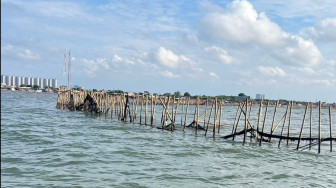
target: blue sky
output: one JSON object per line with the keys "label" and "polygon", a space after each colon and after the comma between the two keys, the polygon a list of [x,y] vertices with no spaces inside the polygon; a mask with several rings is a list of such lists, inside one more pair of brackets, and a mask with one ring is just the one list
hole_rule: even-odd
{"label": "blue sky", "polygon": [[[5,0],[1,2],[1,74],[23,76],[50,78],[57,78],[60,86],[62,82],[62,66],[65,48],[71,49],[72,63],[72,84],[81,85],[88,89],[117,89],[140,92],[147,90],[153,93],[162,93],[179,91],[183,93],[187,91],[194,95],[235,95],[242,92],[254,98],[256,93],[262,93],[271,99],[279,99],[336,102],[336,1],[274,1],[270,0],[240,1],[72,1],[53,0],[41,1],[34,0],[29,1]],[[66,77],[62,83],[66,85]]]}

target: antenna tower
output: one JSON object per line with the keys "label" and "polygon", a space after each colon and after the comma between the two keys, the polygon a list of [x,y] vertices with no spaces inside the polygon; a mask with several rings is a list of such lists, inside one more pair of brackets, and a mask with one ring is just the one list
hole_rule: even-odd
{"label": "antenna tower", "polygon": [[66,51],[65,49],[64,56],[63,66],[62,75],[62,87],[63,85],[64,76],[66,73]]}
{"label": "antenna tower", "polygon": [[71,89],[71,51],[69,49],[68,53],[69,55],[68,68],[68,88]]}

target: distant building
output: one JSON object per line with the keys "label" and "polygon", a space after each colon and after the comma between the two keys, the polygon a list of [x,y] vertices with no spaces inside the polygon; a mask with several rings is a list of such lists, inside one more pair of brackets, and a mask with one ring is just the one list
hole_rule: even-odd
{"label": "distant building", "polygon": [[20,87],[20,85],[29,85],[33,86],[36,85],[40,87],[40,88],[44,88],[48,86],[50,87],[57,88],[57,81],[58,80],[54,79],[34,78],[30,77],[13,76],[1,75],[1,85],[14,86]]}
{"label": "distant building", "polygon": [[265,94],[256,94],[256,100],[264,100],[265,98]]}

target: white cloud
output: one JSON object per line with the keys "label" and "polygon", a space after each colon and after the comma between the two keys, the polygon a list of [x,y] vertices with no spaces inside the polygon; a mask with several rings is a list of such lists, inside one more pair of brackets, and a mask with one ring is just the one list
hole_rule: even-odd
{"label": "white cloud", "polygon": [[32,53],[30,50],[27,49],[22,52],[19,52],[18,55],[20,58],[30,60],[36,60],[40,59],[40,56],[37,54]]}
{"label": "white cloud", "polygon": [[320,40],[328,42],[335,41],[336,41],[336,17],[334,18],[328,18],[321,21],[317,23],[314,27],[310,27],[303,30],[302,33],[315,40]]}
{"label": "white cloud", "polygon": [[330,81],[325,79],[321,80],[315,79],[314,78],[313,83],[317,84],[321,84],[327,86],[328,86],[332,85]]}
{"label": "white cloud", "polygon": [[193,64],[189,58],[183,55],[178,55],[173,52],[170,50],[163,48],[165,47],[160,47],[157,52],[156,55],[156,59],[163,65],[167,67],[174,68],[176,68],[182,66]]}
{"label": "white cloud", "polygon": [[167,71],[163,71],[165,72],[161,72],[161,75],[167,78],[180,78],[180,75],[176,74],[171,73],[173,72]]}
{"label": "white cloud", "polygon": [[122,61],[122,58],[116,54],[113,56],[113,57],[112,61],[118,63]]}
{"label": "white cloud", "polygon": [[104,70],[105,70],[109,69],[110,65],[108,63],[106,58],[97,58],[94,60],[89,60],[85,58],[81,59],[81,61],[84,65],[83,68],[84,72],[85,72],[90,75],[94,75],[97,71]]}
{"label": "white cloud", "polygon": [[229,4],[226,9],[215,12],[211,12],[206,15],[202,22],[201,33],[204,38],[212,41],[216,41],[216,43],[229,44],[237,50],[245,50],[245,53],[256,53],[252,50],[255,50],[263,56],[269,56],[275,61],[295,66],[314,66],[322,62],[323,58],[319,50],[311,40],[306,40],[298,36],[284,32],[277,24],[269,20],[265,13],[262,12],[258,14],[250,3],[244,0],[240,1],[236,0]]}
{"label": "white cloud", "polygon": [[287,75],[286,74],[281,68],[277,67],[269,67],[259,66],[258,69],[259,72],[267,76],[278,76],[282,77]]}
{"label": "white cloud", "polygon": [[9,51],[13,49],[13,46],[8,44],[6,46],[2,46],[1,49],[1,53],[6,53],[6,51]]}
{"label": "white cloud", "polygon": [[157,60],[163,65],[168,67],[175,68],[178,66],[179,58],[179,56],[175,54],[171,51],[170,50],[166,50],[164,47],[160,47],[157,53]]}
{"label": "white cloud", "polygon": [[234,58],[227,54],[229,53],[225,50],[216,46],[212,46],[210,47],[205,47],[204,49],[208,54],[209,52],[209,58],[214,59],[212,60],[218,61],[224,64],[232,64],[234,62]]}
{"label": "white cloud", "polygon": [[209,76],[214,77],[212,78],[220,79],[218,75],[217,74],[213,72],[209,72]]}
{"label": "white cloud", "polygon": [[297,70],[303,73],[309,75],[313,75],[317,73],[311,68],[309,67],[301,67],[303,68],[298,68]]}

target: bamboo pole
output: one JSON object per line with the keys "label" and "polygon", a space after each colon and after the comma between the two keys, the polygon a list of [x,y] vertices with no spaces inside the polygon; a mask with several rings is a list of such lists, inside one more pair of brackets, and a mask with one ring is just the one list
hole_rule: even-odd
{"label": "bamboo pole", "polygon": [[313,105],[311,102],[310,107],[310,133],[309,148],[310,151],[311,147],[312,139],[311,141],[312,135],[312,115]]}
{"label": "bamboo pole", "polygon": [[241,103],[238,104],[240,105],[238,105],[235,117],[232,129],[232,133],[230,134],[233,134],[235,129],[236,122],[239,109],[240,109]]}
{"label": "bamboo pole", "polygon": [[157,100],[157,95],[155,95],[154,103],[153,112],[153,118],[151,124],[153,126],[155,115],[156,108]]}
{"label": "bamboo pole", "polygon": [[184,127],[183,131],[185,132],[187,120],[188,113],[189,103],[190,98],[188,98],[187,103],[186,111],[185,116]]}
{"label": "bamboo pole", "polygon": [[146,99],[145,110],[145,125],[147,125],[148,117],[148,95],[146,95]]}
{"label": "bamboo pole", "polygon": [[199,95],[197,98],[197,122],[195,118],[195,120],[196,126],[195,124],[196,128],[196,136],[198,132],[198,126],[199,112]]}
{"label": "bamboo pole", "polygon": [[318,146],[318,153],[320,153],[321,149],[321,101],[319,101],[319,123],[318,138],[319,140],[318,143],[319,141]]}
{"label": "bamboo pole", "polygon": [[276,116],[277,109],[279,101],[277,101],[276,104],[273,117],[271,129],[270,134],[269,140],[271,143],[271,139],[273,131],[274,124]]}
{"label": "bamboo pole", "polygon": [[[289,104],[288,104],[286,109],[285,116],[282,128],[281,135],[282,137],[283,133],[285,124],[288,110],[289,106]],[[278,147],[280,147],[281,139],[281,137],[279,140]]]}
{"label": "bamboo pole", "polygon": [[245,122],[244,133],[243,144],[244,146],[246,141],[247,127],[247,121],[248,117],[247,113],[248,115],[247,109],[248,111],[248,98],[246,98],[246,102],[245,113]]}
{"label": "bamboo pole", "polygon": [[218,135],[220,132],[221,125],[222,111],[222,101],[220,101],[219,104],[219,109],[220,107],[219,114],[220,112],[219,116],[219,120],[218,131]]}
{"label": "bamboo pole", "polygon": [[290,109],[289,120],[288,128],[287,137],[287,144],[286,144],[288,147],[289,143],[290,129],[291,125],[292,111],[293,105],[293,101],[291,101],[291,105]]}
{"label": "bamboo pole", "polygon": [[206,124],[206,119],[208,104],[208,100],[207,98],[206,103],[204,115],[204,127],[203,125],[204,129]]}
{"label": "bamboo pole", "polygon": [[217,114],[217,96],[215,99],[215,108],[214,119],[213,134],[213,138],[215,138],[216,132],[216,128]]}
{"label": "bamboo pole", "polygon": [[171,127],[171,131],[175,130],[174,129],[174,122],[175,124],[174,119],[174,113],[175,99],[175,95],[173,96],[172,105],[172,118]]}
{"label": "bamboo pole", "polygon": [[[243,106],[240,105],[239,108],[240,106],[241,110],[238,117],[237,121],[234,131],[233,135],[234,134],[236,134],[238,126],[239,126],[240,119],[243,112],[243,108],[245,107],[245,103],[242,103]],[[232,141],[233,139],[234,141],[235,137],[234,135]]]}
{"label": "bamboo pole", "polygon": [[214,104],[214,102],[212,102],[212,104],[209,116],[207,125],[205,133],[205,137],[207,134],[207,133],[210,121],[211,117]]}
{"label": "bamboo pole", "polygon": [[258,117],[257,129],[257,133],[256,137],[258,140],[258,134],[260,126],[260,119],[262,111],[262,109],[263,97],[260,102],[259,110]]}
{"label": "bamboo pole", "polygon": [[[264,131],[265,124],[266,122],[267,114],[269,103],[269,101],[268,101],[266,106],[264,118],[263,123],[262,130],[262,134]],[[261,142],[262,142],[263,137],[261,134],[260,143],[259,141],[259,146],[261,146]]]}
{"label": "bamboo pole", "polygon": [[329,115],[330,129],[330,152],[332,152],[332,120],[331,111],[331,109],[332,111],[331,106],[329,106]]}
{"label": "bamboo pole", "polygon": [[140,124],[142,124],[142,120],[143,108],[144,98],[144,94],[142,94],[141,103],[140,116]]}
{"label": "bamboo pole", "polygon": [[184,102],[182,102],[182,106],[181,115],[181,125],[180,123],[181,127],[183,123],[183,119],[184,107]]}
{"label": "bamboo pole", "polygon": [[306,115],[309,104],[306,105],[306,106],[304,115],[302,124],[301,128],[298,142],[297,147],[297,151],[299,149],[300,141],[301,139],[304,126]]}

